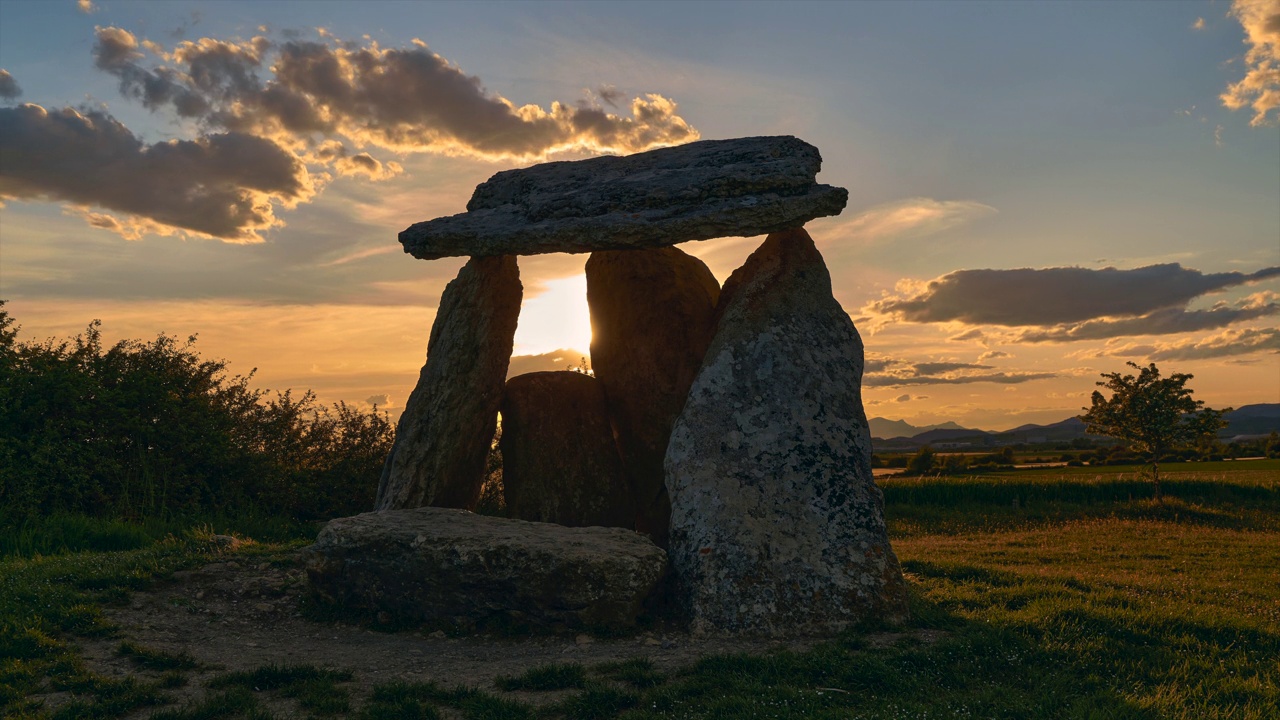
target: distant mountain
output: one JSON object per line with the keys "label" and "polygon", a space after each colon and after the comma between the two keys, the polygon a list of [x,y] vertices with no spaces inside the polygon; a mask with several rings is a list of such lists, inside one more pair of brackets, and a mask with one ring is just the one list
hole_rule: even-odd
{"label": "distant mountain", "polygon": [[1264,435],[1273,432],[1280,432],[1280,403],[1246,405],[1225,414],[1224,419],[1228,421],[1228,426],[1218,433],[1220,437],[1232,437],[1240,435]]}
{"label": "distant mountain", "polygon": [[869,423],[872,436],[878,438],[909,438],[924,432],[935,430],[944,430],[963,429],[957,423],[949,421],[945,423],[922,426],[914,426],[902,420],[890,420],[883,418],[870,418]]}
{"label": "distant mountain", "polygon": [[[953,422],[921,427],[912,426],[904,421],[874,418],[869,421],[876,448],[883,450],[904,450],[930,444],[948,443],[957,446],[1000,446],[1021,443],[1060,443],[1082,438],[1100,439],[1085,432],[1085,423],[1076,416],[1047,425],[1026,424],[1001,433],[965,428]],[[1225,439],[1243,435],[1263,435],[1280,431],[1280,403],[1264,403],[1244,406],[1223,415],[1229,424],[1219,433],[1219,437]]]}

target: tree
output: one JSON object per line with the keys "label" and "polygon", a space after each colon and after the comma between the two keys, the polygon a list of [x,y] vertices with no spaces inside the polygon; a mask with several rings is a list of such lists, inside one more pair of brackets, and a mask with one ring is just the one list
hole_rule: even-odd
{"label": "tree", "polygon": [[1156,501],[1162,500],[1159,478],[1159,461],[1168,450],[1214,434],[1227,423],[1221,418],[1230,408],[1218,411],[1205,408],[1203,401],[1194,400],[1186,383],[1194,377],[1189,374],[1175,373],[1164,379],[1153,362],[1145,368],[1128,361],[1129,366],[1139,371],[1137,376],[1118,373],[1102,373],[1104,380],[1095,383],[1113,392],[1109,399],[1097,390],[1092,393],[1092,407],[1079,417],[1087,424],[1087,433],[1110,436],[1126,443],[1133,451],[1150,455]]}

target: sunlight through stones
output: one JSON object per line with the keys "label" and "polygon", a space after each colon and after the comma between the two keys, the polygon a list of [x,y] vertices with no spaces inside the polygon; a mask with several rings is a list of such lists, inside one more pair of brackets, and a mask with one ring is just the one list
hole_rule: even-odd
{"label": "sunlight through stones", "polygon": [[[906,617],[905,585],[885,532],[882,497],[870,474],[870,434],[861,401],[862,344],[854,325],[832,294],[829,273],[803,223],[842,211],[848,192],[814,182],[822,160],[815,147],[789,136],[706,141],[628,156],[553,163],[499,173],[476,189],[466,213],[416,224],[399,235],[406,251],[422,259],[461,255],[473,256],[445,292],[431,332],[427,362],[402,417],[372,513],[332,521],[307,553],[308,576],[320,601],[351,604],[399,619],[478,626],[492,621],[557,627],[632,626],[643,608],[673,608],[695,632],[783,636],[828,633],[864,620]],[[504,384],[522,295],[515,255],[593,251],[585,272],[596,377],[572,371],[518,375]],[[721,288],[704,263],[671,246],[685,241],[772,233]],[[481,517],[464,511],[476,509],[500,406],[504,424],[501,442],[505,506],[483,508],[508,517]]]}

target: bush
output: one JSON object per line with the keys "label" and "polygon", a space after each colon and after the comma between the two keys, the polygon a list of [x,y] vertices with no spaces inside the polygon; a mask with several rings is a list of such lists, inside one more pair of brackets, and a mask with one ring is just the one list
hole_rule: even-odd
{"label": "bush", "polygon": [[105,349],[97,320],[82,334],[65,341],[18,342],[16,325],[0,303],[0,505],[10,520],[65,511],[101,517],[139,518],[253,510],[316,519],[372,508],[382,464],[391,447],[394,432],[386,412],[359,410],[343,403],[322,407],[309,391],[297,398],[289,391],[273,395],[249,387],[252,375],[228,377],[225,361],[202,359],[194,349],[195,335],[183,343],[163,334],[150,342],[128,339]]}

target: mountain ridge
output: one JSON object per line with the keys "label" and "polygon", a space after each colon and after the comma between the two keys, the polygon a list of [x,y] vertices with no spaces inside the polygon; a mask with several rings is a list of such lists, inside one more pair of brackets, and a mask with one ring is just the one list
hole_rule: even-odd
{"label": "mountain ridge", "polygon": [[[873,438],[882,442],[900,442],[920,445],[943,442],[960,442],[964,439],[973,439],[974,444],[1000,444],[1068,441],[1079,438],[1094,437],[1085,432],[1085,423],[1077,417],[1073,416],[1057,422],[1044,425],[1026,424],[1005,431],[993,431],[964,427],[952,421],[924,426],[914,426],[902,420],[893,420],[877,417],[868,420]],[[1274,431],[1280,432],[1280,403],[1257,403],[1239,407],[1224,415],[1229,424],[1219,434],[1220,439],[1243,435],[1264,435]]]}

